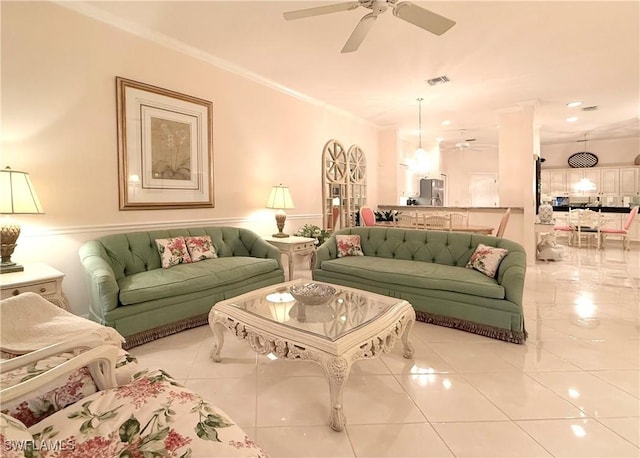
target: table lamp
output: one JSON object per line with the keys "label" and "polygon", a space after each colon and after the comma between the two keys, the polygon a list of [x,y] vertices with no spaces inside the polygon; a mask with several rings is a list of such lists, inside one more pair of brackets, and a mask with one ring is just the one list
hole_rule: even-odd
{"label": "table lamp", "polygon": [[[8,166],[4,170],[0,170],[0,214],[8,215],[21,214],[40,214],[44,213],[27,172],[15,171]],[[23,271],[24,267],[11,261],[11,257],[17,244],[17,240],[20,234],[20,225],[8,216],[2,222],[0,233],[1,250],[0,273],[5,273]]]}
{"label": "table lamp", "polygon": [[286,216],[284,209],[293,209],[294,205],[289,189],[289,188],[281,185],[273,186],[266,204],[266,208],[277,209],[275,217],[279,233],[273,234],[273,237],[282,238],[290,237],[289,235],[282,232],[285,224]]}

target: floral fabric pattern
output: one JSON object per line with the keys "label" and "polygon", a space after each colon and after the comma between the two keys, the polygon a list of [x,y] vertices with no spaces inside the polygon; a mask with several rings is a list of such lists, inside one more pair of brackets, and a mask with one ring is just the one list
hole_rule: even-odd
{"label": "floral fabric pattern", "polygon": [[185,237],[185,240],[192,262],[196,262],[207,259],[218,258],[213,245],[210,236],[193,236],[191,237]]}
{"label": "floral fabric pattern", "polygon": [[[58,411],[98,391],[88,368],[84,367],[75,371],[55,382],[48,383],[36,391],[30,392],[27,396],[2,403],[2,413],[7,414],[19,420],[29,427]],[[69,360],[84,350],[75,350],[70,352],[66,352],[40,360],[33,364],[0,374],[0,387],[4,389],[13,386],[37,376]],[[137,369],[137,359],[122,349],[116,364],[116,378],[119,384],[125,384],[130,382],[134,373]]]}
{"label": "floral fabric pattern", "polygon": [[40,450],[41,458],[63,458],[88,457],[92,458],[135,457],[145,458],[150,457],[263,457],[267,456],[226,414],[195,393],[181,386],[162,370],[138,374],[136,379],[129,385],[99,392],[58,412],[29,429],[35,441],[55,440],[72,446],[62,450]]}
{"label": "floral fabric pattern", "polygon": [[472,268],[490,277],[494,277],[502,260],[507,254],[509,250],[483,245],[485,244],[479,244],[470,259],[466,266],[468,268]]}
{"label": "floral fabric pattern", "polygon": [[162,262],[162,268],[168,268],[183,263],[192,263],[191,258],[188,251],[184,237],[183,236],[165,239],[157,239],[155,240]]}
{"label": "floral fabric pattern", "polygon": [[365,256],[361,248],[361,240],[359,235],[336,235],[337,251],[337,257],[356,256]]}
{"label": "floral fabric pattern", "polygon": [[21,443],[32,440],[32,436],[24,424],[18,420],[8,415],[0,413],[0,455],[4,458],[23,458],[27,456],[25,452],[20,450],[12,445],[17,442]]}

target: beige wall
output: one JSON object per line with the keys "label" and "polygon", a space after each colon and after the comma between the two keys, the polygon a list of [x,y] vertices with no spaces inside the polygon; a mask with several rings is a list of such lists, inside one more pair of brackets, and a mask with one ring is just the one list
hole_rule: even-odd
{"label": "beige wall", "polygon": [[[1,2],[2,38],[2,165],[29,172],[45,210],[45,215],[19,217],[24,231],[13,259],[22,262],[39,261],[48,263],[67,274],[64,285],[74,313],[87,313],[87,294],[77,248],[84,241],[106,233],[154,227],[209,224],[245,226],[262,233],[270,233],[275,230],[272,212],[263,208],[271,185],[282,183],[290,187],[297,208],[288,211],[287,232],[293,232],[304,223],[321,223],[321,152],[326,141],[333,138],[348,146],[358,144],[367,154],[369,202],[377,202],[377,129],[368,123],[318,103],[302,100],[207,63],[86,17],[52,3]],[[117,75],[213,101],[213,122],[215,209],[118,211],[117,146],[115,80]]]}

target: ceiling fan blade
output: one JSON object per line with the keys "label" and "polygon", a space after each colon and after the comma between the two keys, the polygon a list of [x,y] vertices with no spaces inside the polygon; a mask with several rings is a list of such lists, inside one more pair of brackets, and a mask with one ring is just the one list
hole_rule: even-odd
{"label": "ceiling fan blade", "polygon": [[362,18],[359,22],[342,49],[340,53],[346,53],[356,51],[368,33],[371,27],[375,21],[377,16],[373,13],[369,13]]}
{"label": "ceiling fan blade", "polygon": [[287,20],[292,20],[319,15],[327,14],[336,12],[352,10],[356,8],[361,4],[357,1],[353,1],[344,3],[334,4],[293,11],[283,13],[284,18]]}
{"label": "ceiling fan blade", "polygon": [[398,17],[436,35],[441,35],[455,25],[456,22],[409,2],[401,2],[396,5],[393,10],[394,16]]}

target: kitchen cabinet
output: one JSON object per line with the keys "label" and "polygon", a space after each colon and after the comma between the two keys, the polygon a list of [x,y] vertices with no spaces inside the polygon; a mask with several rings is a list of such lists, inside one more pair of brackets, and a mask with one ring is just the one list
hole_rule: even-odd
{"label": "kitchen cabinet", "polygon": [[587,179],[595,184],[595,189],[585,193],[599,193],[602,186],[601,183],[601,173],[600,169],[590,168],[575,168],[567,170],[566,175],[567,173],[566,180],[567,184],[566,191],[570,193],[581,193],[577,187],[582,179]]}
{"label": "kitchen cabinet", "polygon": [[620,194],[625,195],[632,195],[640,192],[640,168],[636,167],[625,167],[619,169],[620,190]]}
{"label": "kitchen cabinet", "polygon": [[[549,195],[559,195],[563,194],[567,191],[566,178],[566,170],[557,170],[541,171],[541,182],[543,191],[542,192]],[[546,192],[544,191],[546,188]]]}
{"label": "kitchen cabinet", "polygon": [[[541,193],[553,196],[574,195],[628,196],[640,194],[640,167],[607,167],[585,168],[553,169],[541,170]],[[583,193],[576,190],[576,186],[583,178],[587,178],[596,185],[596,190]]]}
{"label": "kitchen cabinet", "polygon": [[599,190],[599,193],[605,196],[614,196],[619,194],[620,190],[620,168],[603,168],[601,171],[601,186]]}

